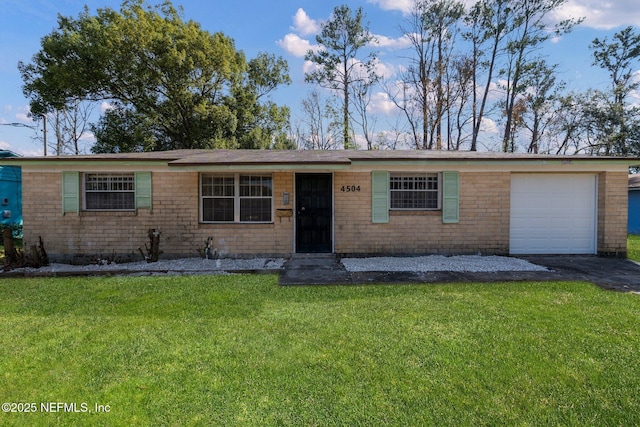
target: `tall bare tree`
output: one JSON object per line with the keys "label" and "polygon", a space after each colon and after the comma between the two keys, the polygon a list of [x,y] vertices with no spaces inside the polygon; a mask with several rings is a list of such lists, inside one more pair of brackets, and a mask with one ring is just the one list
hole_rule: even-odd
{"label": "tall bare tree", "polygon": [[353,15],[349,6],[343,5],[335,8],[331,17],[328,21],[322,24],[321,34],[316,36],[316,40],[322,49],[308,51],[304,59],[314,63],[318,66],[316,70],[307,74],[305,80],[340,93],[342,97],[342,135],[344,148],[355,148],[350,127],[350,98],[352,86],[358,82],[362,84],[367,84],[378,79],[374,69],[377,54],[371,51],[360,60],[360,50],[374,40],[374,36],[369,31],[362,8],[358,8]]}
{"label": "tall bare tree", "polygon": [[594,106],[592,117],[594,121],[594,125],[599,131],[604,146],[602,151],[607,155],[624,155],[640,153],[640,108],[632,104],[629,99],[632,93],[640,87],[640,81],[635,75],[640,58],[640,34],[636,34],[633,27],[628,27],[613,35],[613,41],[596,39],[589,45],[593,52],[594,60],[593,64],[605,70],[609,75],[611,87],[609,91],[599,91],[598,96],[602,101]]}
{"label": "tall bare tree", "polygon": [[525,74],[525,83],[527,87],[527,92],[524,96],[525,108],[523,125],[530,133],[531,137],[527,149],[528,152],[538,154],[540,151],[541,142],[548,126],[554,121],[555,117],[554,108],[558,106],[557,100],[560,99],[560,92],[564,89],[565,85],[561,82],[557,82],[557,77],[555,73],[556,66],[549,66],[546,61],[542,60],[528,65]]}
{"label": "tall bare tree", "polygon": [[442,150],[443,117],[448,109],[449,100],[447,96],[448,91],[445,79],[452,55],[452,50],[458,30],[456,25],[464,13],[464,6],[461,2],[453,0],[424,0],[420,2],[421,18],[428,33],[428,39],[433,45],[433,51],[435,55],[435,73],[434,90],[435,112],[434,116],[435,138],[435,149]]}
{"label": "tall bare tree", "polygon": [[362,81],[358,81],[352,86],[353,96],[353,102],[354,108],[352,116],[354,122],[359,125],[366,143],[368,150],[372,150],[374,146],[374,131],[377,119],[369,113],[369,106],[371,105],[371,101],[373,85]]}
{"label": "tall bare tree", "polygon": [[[510,14],[511,10],[510,5],[511,0],[480,0],[474,4],[466,17],[466,22],[470,29],[464,36],[472,43],[472,60],[474,67],[474,86],[483,88],[479,101],[474,93],[473,100],[473,128],[471,146],[471,151],[476,151],[482,122],[487,107],[487,103],[495,75],[499,56],[502,51],[504,39],[511,30]],[[480,86],[481,71],[484,71],[484,85]]]}
{"label": "tall bare tree", "polygon": [[549,15],[563,5],[568,0],[519,0],[512,3],[510,10],[513,26],[509,32],[508,41],[506,45],[507,65],[503,71],[506,82],[506,90],[505,111],[506,121],[504,130],[502,147],[505,152],[514,150],[512,133],[514,132],[516,124],[514,120],[516,107],[520,101],[520,97],[527,89],[525,74],[529,64],[537,60],[537,52],[540,48],[541,44],[553,37],[567,33],[583,19],[568,19],[554,24],[550,23]]}
{"label": "tall bare tree", "polygon": [[394,82],[384,84],[384,90],[393,104],[399,109],[406,120],[411,138],[410,147],[417,149],[427,149],[427,133],[424,128],[425,122],[425,117],[430,117],[426,104],[419,103],[419,97],[415,92],[415,85],[407,78],[410,74],[405,74],[406,77],[402,77]]}
{"label": "tall bare tree", "polygon": [[463,128],[468,125],[469,120],[463,118],[471,109],[471,96],[474,92],[475,83],[470,79],[475,75],[468,72],[476,64],[465,59],[463,64],[468,70],[461,69],[461,58],[467,56],[456,50],[456,40],[462,29],[462,21],[465,11],[463,3],[455,0],[413,0],[410,12],[405,19],[401,29],[404,38],[410,41],[410,55],[407,59],[409,64],[399,77],[400,83],[386,85],[386,91],[390,98],[400,109],[410,123],[414,135],[414,145],[420,149],[459,149],[463,136]]}
{"label": "tall bare tree", "polygon": [[472,67],[473,59],[469,56],[457,56],[452,60],[447,83],[449,104],[447,115],[448,131],[448,145],[447,149],[460,150],[463,144],[471,137],[472,131],[465,130],[472,124],[472,115],[468,113],[472,106],[472,101],[476,94],[473,75],[475,75]]}
{"label": "tall bare tree", "polygon": [[53,138],[49,138],[48,144],[54,155],[65,155],[70,154],[75,155],[82,154],[81,143],[82,139],[87,137],[89,130],[91,117],[94,107],[92,103],[75,100],[71,102],[63,109],[57,109],[47,115],[47,121],[49,128],[49,135],[53,135]]}
{"label": "tall bare tree", "polygon": [[337,111],[329,101],[322,98],[318,91],[314,90],[301,101],[301,111],[303,115],[296,127],[294,137],[299,148],[314,150],[326,150],[339,148],[340,142],[340,127],[336,120]]}

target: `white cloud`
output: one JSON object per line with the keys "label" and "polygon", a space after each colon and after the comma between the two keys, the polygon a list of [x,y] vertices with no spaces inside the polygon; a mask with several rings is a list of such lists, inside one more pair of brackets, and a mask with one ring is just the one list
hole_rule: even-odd
{"label": "white cloud", "polygon": [[20,122],[26,123],[29,125],[34,125],[35,123],[35,121],[30,117],[29,117],[28,113],[19,113],[15,115],[16,119]]}
{"label": "white cloud", "polygon": [[[586,17],[581,26],[605,30],[632,25],[633,26],[640,26],[640,2],[636,0],[567,0],[552,16],[558,21],[570,18],[577,18]],[[411,13],[415,0],[367,0],[369,3],[377,5],[381,10],[399,11],[406,15]],[[471,0],[464,0],[463,3],[468,7],[475,2]]]}
{"label": "white cloud", "polygon": [[606,0],[568,0],[555,14],[555,18],[559,20],[564,19],[585,17],[584,22],[580,25],[592,28],[607,30],[623,26],[633,25],[637,26],[640,25],[640,3],[636,0],[618,0],[614,1]]}
{"label": "white cloud", "polygon": [[382,61],[377,60],[374,69],[377,75],[381,77],[384,80],[389,79],[394,76],[397,72],[397,68],[393,64],[381,62]]}
{"label": "white cloud", "polygon": [[0,140],[0,150],[11,150],[11,146],[8,142]]}
{"label": "white cloud", "polygon": [[25,157],[38,157],[43,156],[44,152],[43,149],[32,149],[26,150],[19,149],[15,150],[10,150]]}
{"label": "white cloud", "polygon": [[320,24],[315,20],[310,18],[305,11],[301,8],[299,8],[296,13],[293,17],[293,21],[294,25],[290,28],[297,33],[302,36],[306,36],[315,34],[319,33],[320,29]]}
{"label": "white cloud", "polygon": [[412,10],[414,1],[412,0],[368,0],[369,3],[375,4],[379,6],[383,10],[396,10],[401,12],[404,14],[408,14]]}
{"label": "white cloud", "polygon": [[393,102],[389,98],[388,94],[384,92],[377,92],[371,97],[371,101],[368,107],[368,112],[375,114],[381,114],[389,116],[397,112],[397,108]]}
{"label": "white cloud", "polygon": [[91,132],[85,132],[83,133],[82,133],[79,139],[79,141],[94,143],[96,142],[96,140],[95,135]]}
{"label": "white cloud", "polygon": [[386,36],[380,35],[374,35],[377,42],[373,44],[378,47],[392,49],[403,49],[411,46],[411,41],[407,35],[404,35],[398,38],[391,38]]}
{"label": "white cloud", "polygon": [[[382,10],[389,11],[400,11],[403,15],[408,15],[415,10],[415,4],[420,0],[367,0],[367,2],[373,4],[378,5]],[[461,0],[465,7],[469,8],[475,4],[477,0]]]}
{"label": "white cloud", "polygon": [[488,116],[483,116],[480,128],[480,132],[482,133],[491,134],[498,134],[499,132],[498,126],[496,122],[492,119],[487,117]]}
{"label": "white cloud", "polygon": [[356,146],[360,149],[366,149],[367,147],[367,142],[363,134],[356,134],[355,137],[355,142]]}
{"label": "white cloud", "polygon": [[104,101],[100,104],[100,108],[99,109],[101,114],[104,114],[106,111],[111,110],[115,108],[113,105],[106,101]]}
{"label": "white cloud", "polygon": [[309,73],[313,72],[319,69],[320,68],[319,65],[311,61],[305,61],[303,65],[303,72],[305,75]]}
{"label": "white cloud", "polygon": [[318,50],[321,48],[317,45],[313,45],[308,39],[302,37],[317,34],[320,30],[320,25],[318,21],[310,18],[302,8],[299,8],[293,18],[293,26],[289,28],[294,32],[286,34],[282,39],[276,41],[276,44],[282,48],[288,53],[297,57],[304,57],[309,50]]}
{"label": "white cloud", "polygon": [[[487,98],[489,102],[494,102],[504,98],[505,92],[504,88],[508,82],[502,78],[497,82],[491,82],[489,86],[489,92]],[[476,88],[476,92],[478,97],[482,97],[484,95],[485,85],[478,85]]]}
{"label": "white cloud", "polygon": [[288,53],[294,56],[299,57],[304,57],[309,50],[315,50],[319,49],[319,46],[310,44],[309,40],[303,39],[297,35],[292,33],[288,33],[283,39],[277,41],[276,44],[282,48]]}

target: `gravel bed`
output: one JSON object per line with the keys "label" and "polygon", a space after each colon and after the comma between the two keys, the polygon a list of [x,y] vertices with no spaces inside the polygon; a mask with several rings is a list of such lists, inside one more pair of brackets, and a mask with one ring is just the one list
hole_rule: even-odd
{"label": "gravel bed", "polygon": [[[287,259],[281,258],[228,259],[211,260],[200,258],[185,258],[183,259],[160,260],[154,263],[141,262],[80,265],[75,265],[54,263],[37,269],[33,268],[25,268],[12,270],[13,274],[18,272],[45,274],[66,273],[119,272],[124,271],[134,273],[138,272],[170,274],[210,274],[240,271],[271,270],[281,270]],[[440,271],[463,272],[534,271],[547,271],[547,269],[518,258],[494,256],[453,256],[449,257],[434,255],[430,256],[396,257],[343,258],[341,261],[348,272],[419,272]]]}
{"label": "gravel bed", "polygon": [[533,264],[527,261],[517,258],[497,256],[452,256],[448,257],[436,255],[429,256],[405,257],[380,257],[358,258],[343,258],[341,261],[347,271],[354,272],[380,271],[389,272],[423,272],[440,271],[463,272],[488,272],[511,271],[547,271],[547,268]]}
{"label": "gravel bed", "polygon": [[221,259],[215,260],[199,258],[185,258],[183,259],[160,260],[154,263],[140,262],[80,265],[75,265],[54,263],[38,268],[25,268],[13,270],[11,272],[25,272],[52,273],[75,272],[82,273],[118,271],[145,272],[207,273],[242,271],[262,270],[266,269],[271,270],[281,269],[286,259],[272,259],[259,258],[251,259]]}

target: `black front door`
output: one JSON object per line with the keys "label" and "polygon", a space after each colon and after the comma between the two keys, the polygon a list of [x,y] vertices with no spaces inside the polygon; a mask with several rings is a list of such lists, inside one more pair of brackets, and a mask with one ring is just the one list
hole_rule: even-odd
{"label": "black front door", "polygon": [[332,249],[332,174],[296,174],[296,253],[330,253]]}

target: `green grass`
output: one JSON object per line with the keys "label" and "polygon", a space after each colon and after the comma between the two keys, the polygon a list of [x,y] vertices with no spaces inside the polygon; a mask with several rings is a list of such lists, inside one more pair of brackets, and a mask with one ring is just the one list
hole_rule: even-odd
{"label": "green grass", "polygon": [[628,254],[628,258],[636,261],[640,262],[640,235],[629,235],[627,245]]}
{"label": "green grass", "polygon": [[4,402],[59,402],[109,406],[110,413],[1,413],[1,425],[107,425],[111,426],[252,425],[640,425],[640,327],[640,296],[611,292],[583,283],[541,283],[355,286],[341,287],[278,287],[276,276],[242,276],[3,279],[0,283],[0,401]]}

